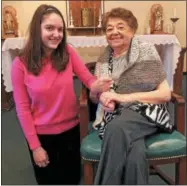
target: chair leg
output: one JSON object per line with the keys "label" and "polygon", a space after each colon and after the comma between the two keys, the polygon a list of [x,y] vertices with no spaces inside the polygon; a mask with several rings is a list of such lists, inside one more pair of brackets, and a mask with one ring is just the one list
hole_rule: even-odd
{"label": "chair leg", "polygon": [[92,185],[93,184],[94,174],[93,163],[89,161],[85,161],[84,159],[84,166],[83,164],[84,168],[84,185]]}
{"label": "chair leg", "polygon": [[176,163],[176,185],[186,185],[187,183],[187,166],[186,168],[187,164],[186,157],[185,158],[181,158],[179,163]]}
{"label": "chair leg", "polygon": [[152,166],[151,167],[150,171],[151,175],[157,175],[158,176],[169,185],[175,185],[175,181],[172,179],[166,174],[162,171],[160,170],[161,169],[154,165]]}

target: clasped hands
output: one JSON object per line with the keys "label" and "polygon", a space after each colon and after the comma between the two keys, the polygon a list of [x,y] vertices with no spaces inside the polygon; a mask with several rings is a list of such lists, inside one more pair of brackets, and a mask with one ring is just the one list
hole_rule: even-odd
{"label": "clasped hands", "polygon": [[91,88],[92,94],[94,91],[94,93],[99,95],[99,101],[102,105],[104,110],[110,112],[114,111],[115,107],[115,103],[118,102],[118,94],[114,92],[109,92],[111,84],[113,83],[112,79],[108,77],[100,77],[102,78],[98,78],[92,85]]}

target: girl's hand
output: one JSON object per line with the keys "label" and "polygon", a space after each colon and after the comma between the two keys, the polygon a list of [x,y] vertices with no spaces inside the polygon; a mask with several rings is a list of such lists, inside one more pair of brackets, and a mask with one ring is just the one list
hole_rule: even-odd
{"label": "girl's hand", "polygon": [[101,93],[109,90],[110,88],[111,83],[112,85],[112,79],[108,77],[100,77],[102,78],[98,78],[95,82],[92,83],[91,88],[92,89],[90,89],[92,93]]}
{"label": "girl's hand", "polygon": [[46,167],[49,163],[49,159],[47,153],[42,147],[39,147],[33,150],[33,157],[36,164],[37,165],[40,167]]}

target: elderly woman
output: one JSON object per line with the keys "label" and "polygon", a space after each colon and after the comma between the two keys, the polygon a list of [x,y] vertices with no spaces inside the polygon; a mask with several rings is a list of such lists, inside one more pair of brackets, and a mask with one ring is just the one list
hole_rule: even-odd
{"label": "elderly woman", "polygon": [[130,185],[141,184],[148,184],[149,168],[145,153],[146,149],[145,142],[145,137],[152,135],[160,129],[170,132],[172,128],[169,115],[166,104],[170,100],[171,94],[162,65],[160,58],[154,46],[138,39],[135,35],[138,25],[137,20],[131,11],[121,8],[115,8],[106,14],[104,21],[104,29],[109,46],[107,46],[104,52],[100,57],[96,65],[95,75],[100,76],[108,76],[112,77],[113,81],[110,91],[103,93],[99,96],[91,92],[90,97],[94,102],[99,101],[96,120],[93,127],[99,130],[99,137],[103,139],[101,156],[95,179],[95,184],[113,185],[124,184]]}

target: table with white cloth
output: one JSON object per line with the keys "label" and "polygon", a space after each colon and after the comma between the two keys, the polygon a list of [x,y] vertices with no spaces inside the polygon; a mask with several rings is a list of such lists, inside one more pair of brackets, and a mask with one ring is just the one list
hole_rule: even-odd
{"label": "table with white cloth", "polygon": [[[179,42],[175,35],[137,35],[140,39],[149,42],[153,43],[159,52],[161,58],[167,75],[167,80],[169,84],[171,89],[173,89],[173,75],[174,77],[176,66],[177,68],[178,59],[180,55],[181,47]],[[11,80],[11,68],[12,62],[14,58],[17,54],[17,51],[23,48],[24,45],[26,40],[27,39],[19,37],[17,38],[7,38],[4,42],[2,48],[2,77],[4,81],[5,89],[6,92],[10,92],[13,91]],[[88,48],[92,48],[91,51],[93,51],[93,48],[103,47],[107,46],[107,42],[106,41],[105,36],[94,36],[90,37],[86,36],[68,36],[67,41],[70,44],[76,48],[81,48],[84,53],[84,49],[86,50],[85,54],[89,56],[88,49]],[[95,56],[96,58],[99,54]],[[96,59],[93,56],[94,60]]]}

